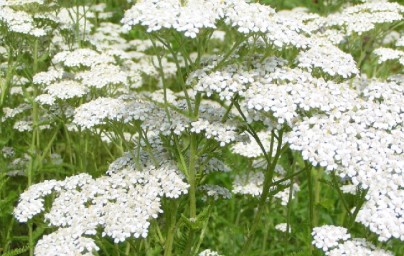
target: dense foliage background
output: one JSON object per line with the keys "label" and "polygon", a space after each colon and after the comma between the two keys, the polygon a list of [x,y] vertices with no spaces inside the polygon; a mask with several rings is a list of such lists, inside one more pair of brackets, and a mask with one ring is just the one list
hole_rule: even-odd
{"label": "dense foliage background", "polygon": [[164,1],[90,0],[84,1],[0,0],[0,255],[321,255],[404,255],[403,124],[404,7],[398,3],[379,1],[240,1]]}

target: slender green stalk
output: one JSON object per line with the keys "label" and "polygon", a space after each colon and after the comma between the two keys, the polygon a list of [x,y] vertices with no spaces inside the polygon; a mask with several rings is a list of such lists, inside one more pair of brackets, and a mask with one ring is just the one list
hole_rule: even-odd
{"label": "slender green stalk", "polygon": [[166,214],[167,228],[166,233],[167,231],[167,237],[165,243],[165,245],[164,256],[171,256],[172,254],[173,245],[176,227],[176,218],[178,206],[178,202],[174,200],[169,202],[169,208]]}
{"label": "slender green stalk", "polygon": [[[177,77],[177,81],[179,81],[185,96],[185,99],[187,104],[188,110],[191,115],[192,111],[192,107],[191,103],[190,98],[186,89],[185,81],[184,80],[184,76],[182,73],[182,71],[179,60],[178,61],[177,53],[170,45],[170,44],[165,42],[164,40],[157,36],[154,37],[167,48],[172,55],[173,58],[177,68],[177,73],[178,73]],[[158,61],[161,62],[161,59]],[[182,48],[184,47],[179,47]]]}
{"label": "slender green stalk", "polygon": [[9,91],[11,86],[11,82],[13,78],[15,70],[15,67],[13,63],[13,51],[11,47],[10,47],[8,51],[8,60],[6,77],[5,81],[1,85],[0,90],[1,88],[0,99],[0,115],[7,97],[8,97]]}
{"label": "slender green stalk", "polygon": [[[32,130],[32,137],[31,141],[30,150],[31,157],[27,175],[27,187],[31,186],[33,182],[33,176],[35,170],[36,172],[39,162],[38,156],[40,148],[40,140],[39,136],[40,132],[39,123],[39,109],[38,105],[35,100],[35,98],[38,94],[38,88],[34,84],[34,90],[32,98],[32,107],[33,105],[32,114],[33,125]],[[33,227],[33,223],[29,221],[28,226],[29,253],[30,256],[34,256],[34,248]],[[34,58],[33,63],[33,76],[37,72],[38,66],[38,40],[35,40],[34,44],[33,57]]]}
{"label": "slender green stalk", "polygon": [[195,178],[196,174],[195,164],[196,166],[197,152],[196,135],[192,134],[190,140],[190,156],[188,172],[188,181],[190,185],[189,193],[190,201],[190,218],[195,218],[196,216],[196,182]]}
{"label": "slender green stalk", "polygon": [[[310,233],[311,233],[313,229],[313,225],[314,205],[313,187],[312,180],[312,168],[311,168],[309,163],[306,162],[305,171],[306,169],[307,176],[306,174],[307,180],[309,199],[309,225]],[[310,242],[308,246],[311,254],[313,250],[313,247],[310,240]]]}
{"label": "slender green stalk", "polygon": [[[286,238],[287,242],[289,240],[290,232],[291,215],[292,209],[292,205],[293,187],[293,178],[295,173],[296,167],[296,159],[294,155],[293,156],[292,165],[289,177],[290,177],[289,191],[289,195],[287,207],[287,219],[286,234]],[[289,245],[288,242],[287,244]]]}
{"label": "slender green stalk", "polygon": [[[162,63],[162,56],[159,54],[157,54],[158,64],[158,72],[160,73],[161,81],[162,79],[163,91],[164,105],[164,109],[166,113],[166,116],[170,122],[170,113],[168,109],[168,105],[167,92],[168,86],[167,86],[165,77],[164,70]],[[158,49],[156,44],[153,39],[154,38],[150,38],[151,41],[153,45],[154,50],[157,52]]]}
{"label": "slender green stalk", "polygon": [[[195,168],[197,157],[197,146],[196,135],[192,134],[190,140],[190,154],[189,158],[188,177],[188,182],[190,186],[188,194],[189,194],[189,217],[191,221],[195,221],[197,216],[196,211],[196,185],[197,187],[195,176],[196,178],[196,168]],[[184,255],[190,255],[192,248],[193,243],[195,234],[195,232],[192,228],[189,234],[188,241],[184,251]]]}
{"label": "slender green stalk", "polygon": [[211,214],[211,210],[209,207],[208,212],[208,216],[205,222],[201,231],[201,233],[198,242],[193,251],[192,255],[196,254],[198,252],[201,245],[203,241],[207,228]]}
{"label": "slender green stalk", "polygon": [[267,201],[268,196],[270,191],[270,187],[272,186],[272,180],[274,173],[275,168],[278,161],[281,155],[282,149],[282,138],[281,136],[276,150],[276,154],[266,171],[265,176],[262,192],[259,202],[257,212],[255,216],[250,230],[246,240],[241,251],[240,255],[248,255],[252,242],[255,237],[256,232],[260,224],[261,217],[265,206],[269,207],[271,205]]}
{"label": "slender green stalk", "polygon": [[131,245],[129,241],[126,241],[125,256],[129,256],[130,255]]}
{"label": "slender green stalk", "polygon": [[337,191],[338,193],[338,195],[346,212],[346,216],[347,214],[350,218],[351,216],[350,208],[344,196],[342,191],[341,190],[335,174],[336,173],[332,173],[331,178],[332,176],[333,186]]}

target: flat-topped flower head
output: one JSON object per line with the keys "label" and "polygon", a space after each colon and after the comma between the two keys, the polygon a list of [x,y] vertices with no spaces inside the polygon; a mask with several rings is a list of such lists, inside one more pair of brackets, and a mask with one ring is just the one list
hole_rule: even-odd
{"label": "flat-topped flower head", "polygon": [[313,244],[318,248],[324,251],[325,255],[329,256],[350,255],[367,255],[388,256],[392,256],[393,254],[385,250],[376,248],[376,247],[368,242],[364,239],[356,238],[351,238],[351,235],[348,233],[346,228],[330,225],[323,225],[325,226],[317,227],[313,228],[312,237],[313,235]]}
{"label": "flat-topped flower head", "polygon": [[186,37],[195,38],[202,28],[215,28],[216,21],[219,19],[222,13],[222,6],[221,1],[217,0],[210,1],[206,0],[191,0],[182,6],[181,1],[175,0],[162,1],[160,0],[146,0],[135,4],[132,8],[127,11],[122,21],[125,29],[130,30],[132,26],[139,24],[146,27],[148,32],[158,31],[162,29],[171,29],[171,28],[183,33]]}
{"label": "flat-topped flower head", "polygon": [[31,4],[37,4],[41,5],[44,4],[44,0],[0,0],[0,6],[21,6]]}
{"label": "flat-topped flower head", "polygon": [[301,52],[297,58],[298,66],[307,69],[311,71],[316,68],[320,69],[323,72],[331,76],[340,76],[346,78],[359,74],[359,71],[353,58],[350,54],[345,53],[337,47],[332,44],[328,43],[327,41],[318,39],[318,40],[313,42],[313,44],[308,51]]}
{"label": "flat-topped flower head", "polygon": [[199,189],[206,193],[207,197],[212,197],[215,201],[221,199],[230,199],[232,196],[231,192],[226,188],[216,185],[202,185],[204,186],[200,186]]}
{"label": "flat-topped flower head", "polygon": [[[44,210],[44,200],[47,195],[55,194],[51,209],[45,214],[45,218],[51,226],[60,227],[57,231],[44,237],[38,242],[36,250],[43,252],[43,255],[49,255],[51,251],[69,248],[74,251],[83,252],[89,252],[99,250],[88,236],[97,234],[97,228],[102,227],[103,231],[102,235],[111,237],[115,243],[122,242],[130,237],[139,238],[147,238],[150,219],[155,218],[162,212],[160,197],[175,198],[187,193],[189,185],[183,182],[183,177],[176,168],[169,164],[164,164],[159,167],[149,166],[141,172],[124,168],[95,179],[87,174],[82,174],[70,177],[62,181],[49,180],[32,186],[21,195],[20,201],[13,213],[19,221],[25,222]],[[83,247],[83,243],[88,245]]]}
{"label": "flat-topped flower head", "polygon": [[66,67],[72,68],[76,67],[92,67],[101,64],[110,63],[114,63],[115,61],[113,57],[103,54],[101,54],[93,50],[83,48],[85,49],[79,49],[72,51],[63,51],[58,53],[54,56],[52,61],[56,64],[60,64]]}
{"label": "flat-topped flower head", "polygon": [[107,121],[119,120],[122,118],[123,108],[125,104],[123,100],[112,98],[101,98],[103,97],[97,99],[81,105],[81,106],[76,109],[73,122],[77,125],[84,128],[91,128],[95,126],[103,124]]}
{"label": "flat-topped flower head", "polygon": [[336,28],[340,30],[345,34],[349,36],[355,34],[361,35],[361,34],[374,29],[378,24],[386,24],[400,21],[403,17],[404,7],[398,3],[378,2],[373,3],[365,3],[344,8],[341,12],[330,15],[324,18],[315,19],[309,23],[311,26],[316,27],[316,30],[321,30],[325,28]]}
{"label": "flat-topped flower head", "polygon": [[404,51],[396,49],[381,47],[379,48],[375,49],[373,53],[378,57],[378,64],[383,63],[387,61],[391,61],[396,60],[402,65],[404,66]]}
{"label": "flat-topped flower head", "polygon": [[91,69],[87,71],[81,72],[76,75],[77,79],[81,80],[82,84],[86,86],[99,89],[111,85],[111,86],[116,85],[126,85],[128,82],[128,74],[122,70],[117,66],[109,64],[101,64],[91,67]]}
{"label": "flat-topped flower head", "polygon": [[37,37],[42,37],[46,35],[46,30],[40,27],[37,27],[31,15],[23,11],[16,11],[6,6],[0,6],[0,28],[4,24],[8,31],[11,32],[23,34],[32,36]]}
{"label": "flat-topped flower head", "polygon": [[200,256],[223,256],[220,254],[216,251],[214,251],[210,249],[205,249],[207,250],[204,250],[197,255]]}
{"label": "flat-topped flower head", "polygon": [[72,80],[62,80],[62,81],[51,84],[44,89],[46,93],[56,99],[65,100],[77,97],[81,97],[87,94],[88,93],[88,89],[84,86],[77,82]]}
{"label": "flat-topped flower head", "polygon": [[352,237],[351,236],[348,232],[346,228],[336,226],[328,225],[323,225],[325,226],[317,227],[313,228],[312,237],[313,235],[313,243],[317,248],[321,249],[326,252],[330,250],[331,248],[336,247],[339,243],[341,241],[345,241]]}

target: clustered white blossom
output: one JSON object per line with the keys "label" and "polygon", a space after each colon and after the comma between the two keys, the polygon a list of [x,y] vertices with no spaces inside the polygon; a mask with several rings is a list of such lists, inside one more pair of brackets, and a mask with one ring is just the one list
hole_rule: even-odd
{"label": "clustered white blossom", "polygon": [[31,109],[31,107],[29,104],[23,103],[21,104],[15,108],[4,107],[3,110],[3,115],[1,119],[2,122],[7,121],[5,120],[11,119],[20,114],[21,113],[25,112],[27,110]]}
{"label": "clustered white blossom", "polygon": [[[60,227],[56,232],[44,237],[38,244],[35,251],[36,255],[47,255],[53,251],[52,255],[71,255],[71,250],[80,253],[90,253],[98,249],[92,239],[86,237],[96,234],[98,226],[103,228],[102,235],[111,237],[117,244],[132,236],[136,238],[147,236],[151,218],[157,218],[161,212],[160,197],[175,198],[187,193],[188,185],[183,182],[183,176],[171,164],[164,164],[159,167],[149,166],[140,172],[122,165],[123,168],[115,168],[109,172],[107,176],[94,179],[87,174],[81,174],[67,178],[63,181],[49,180],[34,185],[21,195],[19,203],[14,212],[15,217],[21,222],[25,222],[41,212],[45,211],[44,205],[45,197],[51,194],[55,194],[55,198],[49,211],[45,213],[45,218],[51,226]],[[72,249],[66,251],[66,247]]]}
{"label": "clustered white blossom", "polygon": [[79,49],[72,51],[62,51],[57,53],[53,58],[53,62],[56,64],[62,64],[63,66],[72,68],[76,67],[92,67],[99,64],[113,63],[116,61],[112,57],[104,54],[101,54],[93,50],[84,48],[83,49]]}
{"label": "clustered white blossom", "polygon": [[216,20],[220,17],[221,7],[219,0],[208,1],[206,0],[190,0],[183,6],[179,0],[169,0],[167,1],[143,1],[136,4],[130,9],[126,11],[125,16],[122,21],[125,29],[130,30],[132,26],[139,24],[147,27],[147,32],[151,32],[160,30],[173,28],[184,33],[185,36],[195,38],[201,29],[206,28],[215,28]]}
{"label": "clustered white blossom", "polygon": [[[261,148],[258,143],[253,137],[252,135],[249,135],[248,143],[244,142],[240,142],[234,143],[231,147],[232,152],[239,155],[249,158],[256,158],[262,156],[264,154]],[[267,153],[269,153],[271,146],[271,131],[262,131],[257,133],[258,136],[262,145]],[[273,148],[272,152],[272,156],[275,156],[278,144],[276,140],[275,141],[274,139],[272,148]]]}
{"label": "clustered white blossom", "polygon": [[398,60],[399,63],[404,66],[404,51],[398,50],[399,49],[394,49],[382,47],[381,47],[374,50],[374,54],[378,56],[378,62],[379,64],[390,60]]}
{"label": "clustered white blossom", "polygon": [[76,97],[81,97],[87,94],[88,92],[87,88],[81,84],[77,82],[70,80],[64,80],[62,81],[51,84],[45,88],[45,92],[46,92],[52,97],[56,99],[65,100],[70,99]]}
{"label": "clustered white blossom", "polygon": [[46,35],[46,31],[42,28],[36,26],[33,19],[31,15],[23,11],[17,11],[0,3],[0,26],[4,24],[7,27],[8,31],[18,33],[29,35],[36,37],[41,37]]}
{"label": "clustered white blossom", "polygon": [[318,248],[323,250],[324,251],[328,251],[339,244],[339,241],[345,241],[351,238],[351,236],[348,232],[346,228],[329,225],[323,225],[325,226],[317,227],[313,228],[313,233],[312,231],[313,239],[313,244]]}
{"label": "clustered white blossom", "polygon": [[214,200],[218,200],[219,198],[224,199],[230,199],[232,196],[231,192],[226,188],[216,185],[202,185],[204,186],[200,186],[199,189],[205,192],[208,197],[213,197]]}
{"label": "clustered white blossom", "polygon": [[250,173],[242,174],[236,177],[233,183],[233,188],[232,192],[236,194],[249,195],[253,195],[251,196],[257,197],[262,194],[262,190],[264,179],[264,173],[260,172],[253,172],[255,173]]}
{"label": "clustered white blossom", "polygon": [[296,68],[294,69],[285,67],[275,69],[273,72],[263,77],[257,78],[250,88],[244,93],[245,99],[242,104],[249,114],[248,117],[250,121],[262,121],[269,127],[278,126],[283,124],[287,124],[291,127],[307,113],[311,111],[329,112],[335,108],[336,113],[353,107],[352,101],[356,95],[346,84],[336,84],[331,81],[326,81],[321,78],[315,78],[309,73]]}
{"label": "clustered white blossom", "polygon": [[351,235],[348,233],[346,228],[336,226],[328,225],[313,228],[312,234],[313,236],[313,244],[318,248],[324,251],[325,255],[329,256],[350,255],[363,255],[392,256],[392,253],[378,248],[362,239],[356,238],[351,238]]}
{"label": "clustered white blossom", "polygon": [[[233,183],[233,188],[232,192],[236,194],[246,195],[250,195],[254,197],[257,197],[261,195],[263,187],[265,176],[263,172],[258,171],[256,172],[251,172],[243,174],[237,175]],[[292,189],[290,189],[287,181],[281,185],[288,185],[287,187],[282,190],[277,192],[274,197],[280,200],[281,205],[285,206],[288,204],[290,196],[290,192],[292,192],[292,200],[294,197],[296,192],[300,190],[299,185],[295,183],[292,185]],[[280,177],[275,177],[274,180],[275,181],[282,178]],[[272,190],[276,189],[273,186],[271,189]]]}
{"label": "clustered white blossom", "polygon": [[113,65],[103,64],[94,66],[88,71],[81,72],[77,74],[77,78],[80,79],[83,84],[89,87],[102,88],[108,85],[112,85],[121,84],[126,85],[128,82],[128,76],[126,72],[121,71],[119,67]]}
{"label": "clustered white blossom", "polygon": [[[278,223],[275,227],[275,229],[280,231],[283,232],[287,232],[287,227],[288,227],[287,223],[280,223],[279,225]],[[289,232],[291,228],[290,227],[289,225]]]}
{"label": "clustered white blossom", "polygon": [[87,103],[83,104],[75,110],[75,113],[73,123],[81,127],[86,128],[91,128],[97,125],[105,124],[105,120],[120,120],[121,116],[122,108],[124,108],[125,104],[123,100],[112,98],[105,98],[101,97]]}
{"label": "clustered white blossom", "polygon": [[376,25],[382,24],[386,24],[402,20],[404,11],[404,7],[398,3],[378,2],[373,3],[365,3],[344,8],[341,12],[333,14],[313,20],[308,25],[312,27],[312,30],[321,30],[325,28],[333,28],[337,27],[338,29],[343,31],[346,35],[360,34],[374,29]]}
{"label": "clustered white blossom", "polygon": [[12,158],[15,154],[14,148],[10,147],[3,147],[1,151],[2,152],[2,156],[5,158]]}
{"label": "clustered white blossom", "polygon": [[353,58],[350,54],[345,53],[337,47],[330,43],[318,40],[318,44],[314,46],[314,45],[308,50],[300,53],[297,57],[298,66],[306,69],[310,71],[316,68],[320,69],[331,76],[342,76],[343,78],[347,78],[360,73]]}
{"label": "clustered white blossom", "polygon": [[200,159],[200,163],[199,165],[203,172],[209,174],[207,173],[218,172],[230,172],[231,170],[224,162],[217,158],[213,157],[209,158],[206,156],[201,156]]}
{"label": "clustered white blossom", "polygon": [[223,256],[217,252],[210,249],[205,249],[207,250],[204,250],[197,255],[199,256]]}
{"label": "clustered white blossom", "polygon": [[[92,48],[73,49],[64,43],[60,33],[54,31],[52,41],[56,53],[51,60],[54,67],[34,75],[32,82],[41,92],[34,100],[44,106],[56,107],[56,101],[67,103],[69,99],[80,98],[85,102],[76,108],[67,105],[65,114],[73,118],[68,130],[89,129],[104,136],[103,141],[113,141],[115,134],[107,130],[101,130],[98,126],[116,122],[135,128],[137,133],[122,132],[138,149],[126,153],[111,164],[106,175],[95,179],[85,173],[70,177],[62,181],[48,180],[32,186],[22,195],[13,215],[21,222],[26,222],[42,212],[50,226],[59,227],[56,231],[41,238],[35,248],[35,255],[91,255],[99,249],[92,238],[101,227],[103,236],[108,236],[118,243],[130,237],[147,237],[150,220],[162,212],[160,200],[164,197],[176,199],[187,193],[188,185],[164,148],[161,136],[180,136],[193,133],[199,138],[215,140],[221,147],[229,145],[232,152],[248,158],[255,172],[250,170],[235,177],[232,191],[216,185],[203,185],[198,188],[214,199],[228,199],[234,194],[261,196],[265,175],[261,170],[266,168],[262,149],[251,135],[244,133],[239,122],[241,113],[235,112],[232,100],[236,100],[249,123],[262,122],[266,127],[257,134],[266,152],[270,151],[272,134],[280,136],[277,129],[288,128],[282,146],[288,144],[292,150],[301,152],[303,159],[337,173],[343,180],[350,180],[341,189],[345,194],[367,189],[366,201],[359,211],[356,220],[378,235],[380,242],[393,238],[404,240],[403,139],[403,77],[391,77],[389,82],[371,81],[335,82],[339,78],[350,78],[360,73],[352,56],[336,47],[352,35],[360,35],[373,29],[378,25],[402,20],[404,8],[397,3],[367,3],[344,8],[342,12],[322,17],[299,10],[277,13],[270,7],[241,0],[145,0],[136,2],[126,13],[122,21],[124,27],[103,21],[93,30],[91,22],[86,25],[86,18],[108,19],[113,14],[105,12],[103,3],[93,7],[63,8],[48,18],[64,29],[71,29],[76,25]],[[136,25],[144,26],[150,32],[173,29],[192,39],[206,30],[213,32],[211,39],[224,41],[225,32],[216,30],[222,21],[226,28],[233,28],[247,39],[227,60],[230,64],[222,63],[223,56],[201,56],[193,54],[191,60],[201,57],[202,68],[187,75],[188,94],[193,98],[200,94],[209,97],[219,95],[222,104],[202,98],[200,102],[185,97],[185,92],[177,93],[164,86],[163,76],[174,77],[178,70],[170,55],[159,58],[143,52],[152,49],[167,50],[165,44],[148,40],[127,40],[120,34]],[[392,255],[360,239],[352,239],[344,227],[322,226],[313,229],[314,245],[329,255]],[[49,34],[50,28],[37,26],[35,22],[41,15],[33,16],[20,7],[26,4],[43,4],[44,0],[0,0],[0,28],[4,26],[8,31],[40,37]],[[282,51],[285,47],[295,47],[300,51],[292,64],[279,57],[256,54],[250,57],[240,56],[239,48],[256,46],[261,50],[270,46]],[[229,172],[230,168],[221,160],[209,154],[200,157],[195,166],[198,173]],[[404,51],[378,47],[374,52],[380,63],[390,60],[398,60],[404,66]],[[285,206],[300,188],[298,184],[286,181],[278,185],[284,188],[274,195]],[[138,93],[130,90],[143,86],[143,75],[154,78],[162,90]],[[13,108],[3,107],[2,123],[31,108],[27,103]],[[23,93],[30,81],[22,77],[15,77],[11,95]],[[16,121],[13,126],[17,131],[33,131],[33,121],[28,119]],[[12,167],[15,173],[26,169],[27,158],[16,158]],[[277,164],[274,182],[284,177],[286,171]],[[45,197],[53,194],[54,200],[50,209],[45,209]],[[191,118],[190,110],[199,107],[198,117]],[[220,255],[210,250],[205,250],[198,255]],[[281,223],[274,228],[286,232],[286,223]],[[397,48],[404,46],[402,34],[396,43]],[[278,146],[278,138],[273,141],[273,157]],[[60,164],[61,156],[54,156],[54,164]],[[103,95],[96,97],[91,93],[96,89]],[[39,129],[51,128],[45,121]],[[7,50],[0,47],[0,54],[6,56]],[[185,67],[185,61],[178,66]]]}
{"label": "clustered white blossom", "polygon": [[[218,142],[221,147],[233,142],[244,136],[239,134],[236,124],[231,121],[222,122],[221,119],[224,115],[225,111],[220,105],[210,104],[202,102],[200,110],[201,111],[199,119],[195,121],[190,120],[183,114],[170,108],[166,110],[155,103],[149,101],[140,95],[133,95],[133,97],[127,95],[128,99],[124,100],[125,97],[117,98],[98,98],[82,105],[75,110],[73,123],[84,128],[92,128],[95,126],[104,124],[109,121],[120,121],[124,123],[128,123],[134,121],[141,121],[141,127],[147,130],[151,130],[164,135],[169,135],[172,133],[180,135],[187,131],[191,133],[199,134],[203,133],[205,138],[214,140]],[[179,100],[172,104],[179,109],[183,109],[185,105],[184,101]],[[170,116],[167,116],[167,110]]]}
{"label": "clustered white blossom", "polygon": [[328,170],[337,172],[341,177],[350,179],[353,185],[358,186],[363,189],[368,189],[365,203],[359,211],[356,220],[378,234],[378,240],[385,241],[393,237],[403,240],[404,236],[403,230],[404,220],[402,215],[404,195],[401,186],[404,182],[402,174],[404,167],[404,163],[402,155],[404,144],[402,133],[403,116],[402,112],[404,108],[402,99],[403,91],[402,86],[394,82],[385,83],[372,80],[363,92],[363,99],[358,98],[354,103],[355,107],[340,113],[327,116],[317,116],[306,119],[293,128],[292,132],[288,134],[288,142],[292,149],[301,151],[304,159],[309,161],[314,165],[320,165]]}
{"label": "clustered white blossom", "polygon": [[24,5],[33,4],[35,3],[40,5],[44,4],[44,0],[0,0],[0,6],[20,6]]}

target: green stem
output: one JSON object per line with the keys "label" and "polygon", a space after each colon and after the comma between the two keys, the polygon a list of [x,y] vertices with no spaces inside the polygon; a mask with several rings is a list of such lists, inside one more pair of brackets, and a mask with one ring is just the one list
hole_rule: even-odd
{"label": "green stem", "polygon": [[190,186],[189,194],[190,200],[190,218],[195,218],[196,216],[196,182],[195,178],[196,174],[195,163],[196,165],[197,152],[196,135],[191,134],[190,145],[190,158],[188,172],[188,179]]}
{"label": "green stem", "polygon": [[174,200],[169,202],[169,210],[166,214],[167,226],[167,231],[166,229],[167,235],[167,239],[166,237],[165,245],[164,256],[171,256],[172,254],[172,250],[174,239],[176,227],[176,217],[178,206],[178,202]]}
{"label": "green stem", "polygon": [[3,107],[4,104],[9,93],[9,91],[11,87],[11,82],[14,74],[15,68],[14,64],[12,63],[12,59],[13,53],[12,49],[10,46],[8,53],[8,57],[7,72],[5,82],[1,84],[0,103],[0,114],[1,114]]}
{"label": "green stem", "polygon": [[[310,164],[306,162],[305,171],[306,169],[307,177],[307,181],[309,193],[309,225],[310,233],[312,232],[313,228],[313,221],[314,207],[314,203],[313,190],[311,170]],[[308,244],[310,253],[312,253],[313,249],[313,247],[310,240],[309,246]]]}
{"label": "green stem", "polygon": [[331,176],[332,178],[333,183],[333,187],[337,190],[340,200],[341,200],[342,204],[346,211],[346,213],[350,218],[351,216],[350,208],[349,206],[343,194],[343,193],[340,188],[338,181],[334,172],[333,172]]}
{"label": "green stem", "polygon": [[[272,186],[273,182],[272,182],[276,165],[282,153],[286,147],[282,147],[282,142],[283,130],[279,130],[278,143],[275,155],[268,164],[265,174],[264,182],[261,196],[260,198],[257,212],[253,220],[253,224],[252,225],[249,233],[241,251],[240,255],[248,255],[253,240],[254,240],[256,232],[260,224],[262,214],[265,207],[270,207],[270,202],[267,202],[267,199],[270,192],[270,187]],[[271,140],[271,144],[273,144],[274,136],[272,136]]]}
{"label": "green stem", "polygon": [[[35,98],[38,94],[38,87],[34,84],[34,90],[32,98],[32,104],[33,108],[32,113],[33,127],[31,143],[30,150],[31,155],[30,164],[27,175],[28,183],[28,187],[32,186],[33,180],[33,173],[35,169],[36,171],[39,163],[38,159],[39,160],[38,156],[40,148],[40,140],[39,136],[40,132],[39,123],[39,109],[38,105],[35,100]],[[33,229],[33,225],[31,222],[28,225],[29,253],[29,255],[32,256],[34,255],[34,246]],[[34,59],[33,66],[33,76],[37,72],[38,66],[38,40],[35,40],[33,54]]]}
{"label": "green stem", "polygon": [[125,254],[127,256],[131,255],[130,254],[131,245],[130,242],[127,241],[126,243]]}
{"label": "green stem", "polygon": [[[190,151],[188,173],[188,182],[190,186],[189,191],[189,209],[190,213],[189,213],[191,221],[196,220],[196,185],[197,187],[195,176],[196,178],[196,168],[195,168],[197,157],[197,139],[195,134],[192,134],[190,140]],[[194,242],[195,231],[191,228],[189,235],[187,244],[185,248],[183,256],[184,255],[190,255],[192,250],[193,240]]]}
{"label": "green stem", "polygon": [[209,207],[208,212],[209,210],[207,220],[205,222],[200,235],[199,240],[194,250],[193,251],[192,255],[195,255],[199,250],[200,246],[202,243],[206,232],[210,217],[211,213],[211,211]]}
{"label": "green stem", "polygon": [[[290,180],[289,195],[287,207],[287,218],[286,237],[286,241],[288,241],[289,240],[290,232],[291,214],[292,210],[292,204],[293,186],[293,177],[295,176],[296,166],[296,159],[294,155],[292,154],[293,156],[291,172],[290,176],[289,174]],[[287,244],[289,245],[288,242]]]}
{"label": "green stem", "polygon": [[[171,118],[170,117],[170,113],[168,109],[168,105],[167,92],[168,86],[167,86],[165,77],[164,70],[162,63],[162,57],[160,54],[156,54],[159,66],[158,71],[162,80],[163,89],[164,107],[165,112],[169,122],[170,122]],[[155,51],[157,52],[158,49],[156,44],[152,38],[150,38],[151,41],[153,45]]]}
{"label": "green stem", "polygon": [[[190,114],[192,113],[192,107],[189,95],[186,89],[186,87],[184,79],[184,74],[183,76],[182,71],[177,55],[177,51],[176,53],[172,47],[171,47],[169,43],[167,43],[162,39],[160,37],[156,36],[156,39],[164,45],[169,51],[171,53],[177,68],[178,76],[177,74],[177,79],[180,83],[182,89],[184,93],[186,102],[187,103],[187,107]],[[184,58],[187,55],[183,54]],[[184,47],[179,47],[182,48],[186,48]]]}

